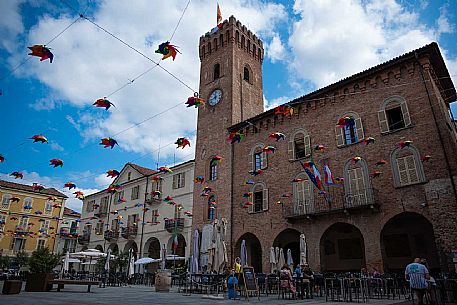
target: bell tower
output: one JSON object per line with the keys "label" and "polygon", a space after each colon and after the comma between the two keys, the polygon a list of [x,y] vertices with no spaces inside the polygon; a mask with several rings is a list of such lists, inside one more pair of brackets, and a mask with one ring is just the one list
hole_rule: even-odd
{"label": "bell tower", "polygon": [[[202,185],[194,184],[193,211],[193,228],[201,231],[204,225],[209,224],[215,219],[225,218],[228,222],[226,240],[228,244],[227,248],[231,247],[230,237],[231,215],[232,206],[239,201],[232,198],[232,185],[233,181],[232,164],[232,146],[227,141],[228,133],[227,128],[235,124],[255,116],[263,112],[262,65],[264,55],[263,42],[237,20],[232,16],[220,25],[200,38],[199,45],[199,55],[201,62],[199,95],[206,101],[206,105],[198,109],[197,133],[195,159],[195,175],[204,177],[205,181]],[[201,196],[202,190],[205,186],[211,188],[211,192],[206,196]],[[213,156],[221,156],[223,160],[211,162]]]}

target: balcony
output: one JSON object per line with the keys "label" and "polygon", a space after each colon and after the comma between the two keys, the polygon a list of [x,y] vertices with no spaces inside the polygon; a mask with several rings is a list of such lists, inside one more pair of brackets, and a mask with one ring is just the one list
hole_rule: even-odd
{"label": "balcony", "polygon": [[78,238],[78,243],[81,245],[87,245],[90,241],[90,234],[85,233],[81,235]]}
{"label": "balcony", "polygon": [[119,235],[119,229],[115,229],[117,230],[107,230],[104,232],[104,236],[105,240],[110,241],[116,241],[118,239]]}
{"label": "balcony", "polygon": [[136,225],[132,225],[130,226],[129,226],[121,228],[121,234],[123,238],[128,239],[134,239],[136,236],[138,232],[138,226]]}
{"label": "balcony", "polygon": [[95,212],[94,215],[95,216],[99,218],[107,216],[108,212],[108,206],[104,204],[99,206],[98,211]]}
{"label": "balcony", "polygon": [[155,196],[151,193],[147,193],[149,194],[146,194],[145,202],[148,204],[159,204],[163,201],[162,200],[160,195],[155,195]]}
{"label": "balcony", "polygon": [[283,207],[284,217],[292,221],[297,219],[318,217],[316,216],[327,214],[341,213],[342,212],[348,214],[355,210],[364,209],[368,209],[375,210],[379,205],[377,195],[377,190],[370,188],[360,190],[355,194],[349,193],[345,193],[343,189],[333,189],[325,194],[317,194],[312,198],[310,198],[299,204],[295,203],[289,205],[285,204]]}
{"label": "balcony", "polygon": [[176,229],[176,232],[182,232],[184,227],[185,219],[183,218],[178,218],[174,219],[166,219],[164,224],[165,228],[168,232],[173,233]]}
{"label": "balcony", "polygon": [[71,238],[77,236],[77,229],[75,228],[65,227],[61,227],[59,233],[60,238]]}

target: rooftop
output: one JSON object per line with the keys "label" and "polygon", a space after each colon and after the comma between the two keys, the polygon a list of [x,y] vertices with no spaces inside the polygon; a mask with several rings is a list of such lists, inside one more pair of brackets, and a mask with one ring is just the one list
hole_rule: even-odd
{"label": "rooftop", "polygon": [[29,192],[44,195],[42,194],[50,195],[63,198],[68,198],[66,195],[53,188],[46,188],[40,191],[38,191],[34,190],[32,186],[3,180],[0,180],[0,187],[2,187],[12,189],[16,189],[16,190]]}
{"label": "rooftop", "polygon": [[64,210],[63,214],[67,216],[71,216],[74,217],[79,218],[81,217],[81,213],[75,211],[69,208],[65,207]]}

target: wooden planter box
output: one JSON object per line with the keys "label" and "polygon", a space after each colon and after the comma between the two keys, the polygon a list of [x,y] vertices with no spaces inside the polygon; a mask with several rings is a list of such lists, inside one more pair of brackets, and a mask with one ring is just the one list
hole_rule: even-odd
{"label": "wooden planter box", "polygon": [[2,291],[2,294],[19,294],[22,288],[22,281],[20,280],[5,280],[4,283]]}
{"label": "wooden planter box", "polygon": [[32,292],[41,292],[50,291],[52,288],[52,284],[48,283],[54,279],[54,277],[52,273],[29,273],[27,279],[25,289],[25,291]]}

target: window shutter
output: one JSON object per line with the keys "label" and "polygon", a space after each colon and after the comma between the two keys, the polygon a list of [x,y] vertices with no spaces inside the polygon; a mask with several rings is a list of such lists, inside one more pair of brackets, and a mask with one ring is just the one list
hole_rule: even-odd
{"label": "window shutter", "polygon": [[263,211],[267,211],[269,207],[268,206],[268,189],[264,188],[266,189],[263,189]]}
{"label": "window shutter", "polygon": [[288,142],[288,152],[289,160],[292,161],[290,160],[295,160],[295,153],[294,151],[295,147],[295,143],[293,139]]}
{"label": "window shutter", "polygon": [[304,196],[305,210],[307,213],[314,212],[314,207],[313,205],[314,201],[314,197],[312,185],[311,181],[307,179],[304,183]]}
{"label": "window shutter", "polygon": [[184,187],[185,185],[185,172],[184,172],[180,175],[182,175],[182,182],[181,187]]}
{"label": "window shutter", "polygon": [[172,188],[175,189],[177,188],[177,175],[173,175],[173,183]]}
{"label": "window shutter", "polygon": [[415,183],[419,182],[419,179],[415,159],[413,155],[410,155],[405,158],[408,172],[409,180],[410,183]]}
{"label": "window shutter", "polygon": [[361,118],[356,118],[355,120],[355,124],[357,136],[357,141],[361,141],[365,138]]}
{"label": "window shutter", "polygon": [[397,165],[399,177],[400,182],[399,180],[400,185],[404,185],[409,184],[409,182],[407,170],[405,157],[400,157],[402,158],[397,158]]}
{"label": "window shutter", "polygon": [[310,136],[308,135],[304,135],[305,154],[307,156],[311,155],[311,149]]}
{"label": "window shutter", "polygon": [[261,163],[261,169],[266,169],[268,166],[268,156],[266,152],[262,152],[261,157],[262,158]]}
{"label": "window shutter", "polygon": [[404,100],[401,104],[401,110],[403,115],[403,119],[404,121],[405,127],[411,125],[411,121],[407,105],[405,101]]}
{"label": "window shutter", "polygon": [[249,161],[249,167],[251,171],[255,170],[254,164],[255,160],[255,149],[251,152],[252,153],[248,155]]}
{"label": "window shutter", "polygon": [[378,111],[378,120],[380,125],[381,133],[384,133],[389,131],[389,128],[385,111],[383,108],[382,110]]}
{"label": "window shutter", "polygon": [[344,138],[344,133],[343,128],[335,127],[336,141],[337,147],[341,147],[345,145]]}
{"label": "window shutter", "polygon": [[[254,204],[248,206],[248,211],[249,213],[253,213],[254,211]],[[253,200],[254,202],[254,198],[252,198],[252,203],[254,203]],[[254,190],[253,191],[254,193]]]}

